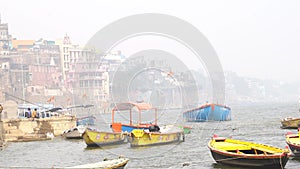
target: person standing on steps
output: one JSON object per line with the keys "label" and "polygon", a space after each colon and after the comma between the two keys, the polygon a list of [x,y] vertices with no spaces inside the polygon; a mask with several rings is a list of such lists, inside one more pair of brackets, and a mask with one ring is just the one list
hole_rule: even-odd
{"label": "person standing on steps", "polygon": [[37,109],[35,108],[32,112],[31,116],[32,118],[36,118],[37,116]]}
{"label": "person standing on steps", "polygon": [[25,113],[25,117],[27,118],[30,118],[31,116],[31,109],[29,107]]}
{"label": "person standing on steps", "polygon": [[0,122],[1,120],[1,119],[3,108],[2,104],[0,104]]}

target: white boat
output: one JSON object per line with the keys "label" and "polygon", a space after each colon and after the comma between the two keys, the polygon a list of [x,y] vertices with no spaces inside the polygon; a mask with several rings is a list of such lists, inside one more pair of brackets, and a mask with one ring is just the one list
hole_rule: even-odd
{"label": "white boat", "polygon": [[63,132],[62,136],[68,139],[82,139],[83,134],[87,128],[86,126],[80,125],[79,126],[66,130]]}
{"label": "white boat", "polygon": [[108,160],[104,159],[104,160],[100,162],[87,164],[79,165],[71,167],[67,167],[65,168],[71,169],[75,168],[88,169],[121,169],[125,167],[129,160],[128,158],[124,158],[120,157],[121,158],[112,159]]}

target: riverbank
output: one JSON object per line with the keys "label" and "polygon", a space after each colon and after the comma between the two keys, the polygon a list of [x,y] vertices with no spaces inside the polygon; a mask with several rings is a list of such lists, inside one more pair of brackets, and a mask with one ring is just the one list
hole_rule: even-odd
{"label": "riverbank", "polygon": [[0,123],[1,127],[0,125],[1,131],[0,132],[2,140],[2,142],[9,142],[28,141],[48,140],[51,136],[58,136],[60,135],[66,130],[76,126],[76,120],[75,116],[51,116],[53,117],[43,118],[25,118],[7,119],[3,119]]}

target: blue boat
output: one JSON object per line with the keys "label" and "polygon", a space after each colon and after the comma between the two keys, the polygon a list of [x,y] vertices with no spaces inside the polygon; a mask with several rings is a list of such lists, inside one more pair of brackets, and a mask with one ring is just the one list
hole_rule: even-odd
{"label": "blue boat", "polygon": [[[151,127],[157,127],[157,109],[151,106],[150,104],[142,102],[136,102],[138,103],[132,102],[127,102],[123,103],[120,103],[116,104],[114,108],[112,110],[112,120],[111,127],[114,133],[115,132],[130,132],[135,129],[148,130],[150,126]],[[115,114],[122,112],[123,111],[129,111],[129,123],[120,122],[116,122],[115,119]],[[143,123],[142,120],[142,111],[149,111],[155,114],[153,118],[151,118],[154,123],[149,122]],[[138,120],[134,123],[133,118],[133,109],[137,109],[138,116]],[[154,129],[155,130],[158,128]]]}
{"label": "blue boat", "polygon": [[206,103],[206,104],[200,106],[200,107],[190,110],[186,111],[183,113],[183,117],[186,121],[191,122],[195,122],[214,121],[224,121],[231,120],[231,110],[228,106],[217,104],[210,103]]}
{"label": "blue boat", "polygon": [[77,121],[76,122],[77,126],[82,125],[86,126],[87,125],[95,125],[95,123],[96,117],[92,115],[88,116],[82,117],[76,119]]}

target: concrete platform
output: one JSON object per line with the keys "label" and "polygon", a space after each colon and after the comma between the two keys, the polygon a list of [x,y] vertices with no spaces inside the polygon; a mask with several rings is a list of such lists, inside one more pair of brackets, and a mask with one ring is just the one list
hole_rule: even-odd
{"label": "concrete platform", "polygon": [[55,136],[59,136],[60,135],[66,130],[72,128],[76,126],[76,120],[75,116],[51,116],[53,117],[45,118],[29,118],[7,119],[3,119],[0,123],[0,129],[2,134],[3,142],[27,141],[45,140],[49,138],[47,138],[47,134],[51,133]]}

